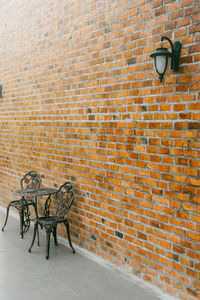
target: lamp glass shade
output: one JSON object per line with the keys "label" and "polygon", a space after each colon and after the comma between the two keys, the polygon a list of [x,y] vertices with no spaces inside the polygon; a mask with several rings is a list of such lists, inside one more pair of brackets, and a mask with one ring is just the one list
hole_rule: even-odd
{"label": "lamp glass shade", "polygon": [[160,80],[162,83],[162,80],[167,69],[168,68],[169,58],[171,55],[171,53],[169,53],[167,48],[166,48],[160,47],[162,48],[158,48],[155,50],[157,51],[150,55],[154,58],[154,65],[156,70],[159,75]]}
{"label": "lamp glass shade", "polygon": [[162,55],[158,56],[156,56],[155,59],[155,67],[158,73],[160,74],[164,74],[168,67],[168,56]]}

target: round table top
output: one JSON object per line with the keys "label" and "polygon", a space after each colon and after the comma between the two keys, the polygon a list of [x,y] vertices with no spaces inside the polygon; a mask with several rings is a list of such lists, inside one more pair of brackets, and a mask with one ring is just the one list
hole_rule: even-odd
{"label": "round table top", "polygon": [[35,189],[24,189],[16,190],[12,193],[18,196],[31,196],[35,197],[40,196],[53,194],[57,192],[59,190],[55,188],[39,188]]}

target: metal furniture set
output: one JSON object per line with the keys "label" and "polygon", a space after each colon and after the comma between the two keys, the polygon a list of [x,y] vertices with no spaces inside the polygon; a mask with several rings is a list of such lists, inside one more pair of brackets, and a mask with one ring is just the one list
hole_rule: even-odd
{"label": "metal furniture set", "polygon": [[[56,246],[58,245],[57,238],[57,225],[61,223],[65,225],[69,243],[73,253],[75,253],[75,249],[73,248],[70,236],[69,222],[67,218],[67,214],[74,200],[74,196],[75,194],[74,189],[71,183],[67,182],[61,185],[59,189],[53,188],[41,188],[41,184],[42,182],[41,177],[38,173],[34,171],[30,171],[20,180],[21,189],[13,192],[13,194],[18,196],[21,198],[19,200],[15,200],[10,202],[7,207],[7,211],[5,221],[2,230],[3,232],[7,223],[10,207],[14,207],[18,210],[20,218],[20,232],[22,239],[25,232],[27,232],[30,226],[31,219],[30,218],[31,213],[30,212],[29,206],[33,206],[35,212],[34,227],[33,237],[31,245],[29,251],[30,253],[35,241],[36,233],[38,237],[38,247],[39,245],[39,227],[46,229],[46,259],[50,258],[49,257],[50,243],[50,237],[52,232],[54,238],[54,242]],[[38,199],[36,199],[40,196],[48,196],[45,202],[43,216],[38,217],[38,208],[37,210]]]}

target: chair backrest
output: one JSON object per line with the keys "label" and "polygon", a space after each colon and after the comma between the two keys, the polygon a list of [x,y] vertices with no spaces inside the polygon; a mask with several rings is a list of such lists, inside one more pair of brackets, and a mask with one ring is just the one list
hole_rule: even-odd
{"label": "chair backrest", "polygon": [[69,182],[67,182],[63,184],[55,194],[51,194],[47,199],[45,205],[44,215],[47,216],[52,215],[61,217],[65,217],[71,206],[74,200],[75,191],[71,183]]}
{"label": "chair backrest", "polygon": [[38,172],[35,171],[31,171],[27,173],[21,180],[20,185],[21,183],[21,188],[24,189],[34,189],[39,188],[42,182],[42,180]]}

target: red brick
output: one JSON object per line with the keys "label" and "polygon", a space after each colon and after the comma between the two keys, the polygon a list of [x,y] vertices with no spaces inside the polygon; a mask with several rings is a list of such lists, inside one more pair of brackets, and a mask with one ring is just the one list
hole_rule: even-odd
{"label": "red brick", "polygon": [[[197,282],[200,223],[199,225],[200,202],[199,159],[200,79],[199,70],[200,52],[199,17],[198,0],[195,5],[193,0],[113,1],[109,0],[97,7],[94,1],[59,1],[59,5],[54,1],[31,1],[14,0],[11,7],[5,0],[1,7],[1,44],[5,46],[0,49],[1,70],[0,75],[4,98],[0,98],[0,188],[1,192],[8,186],[7,194],[1,193],[1,205],[5,207],[12,198],[12,190],[16,189],[22,174],[33,168],[42,173],[44,185],[58,186],[66,180],[72,181],[76,188],[76,198],[70,214],[73,241],[108,260],[125,268],[131,267],[134,273],[149,281],[153,282],[169,293],[176,294],[180,299],[197,298]],[[179,71],[175,72],[169,67],[161,83],[153,67],[153,60],[150,55],[161,43],[160,38],[164,33],[173,41],[178,40],[182,43]],[[58,233],[63,236],[63,228],[59,228]],[[163,45],[170,49],[168,42],[164,41]],[[32,11],[31,17],[26,13],[28,9]],[[9,7],[9,14],[5,13]]]}

